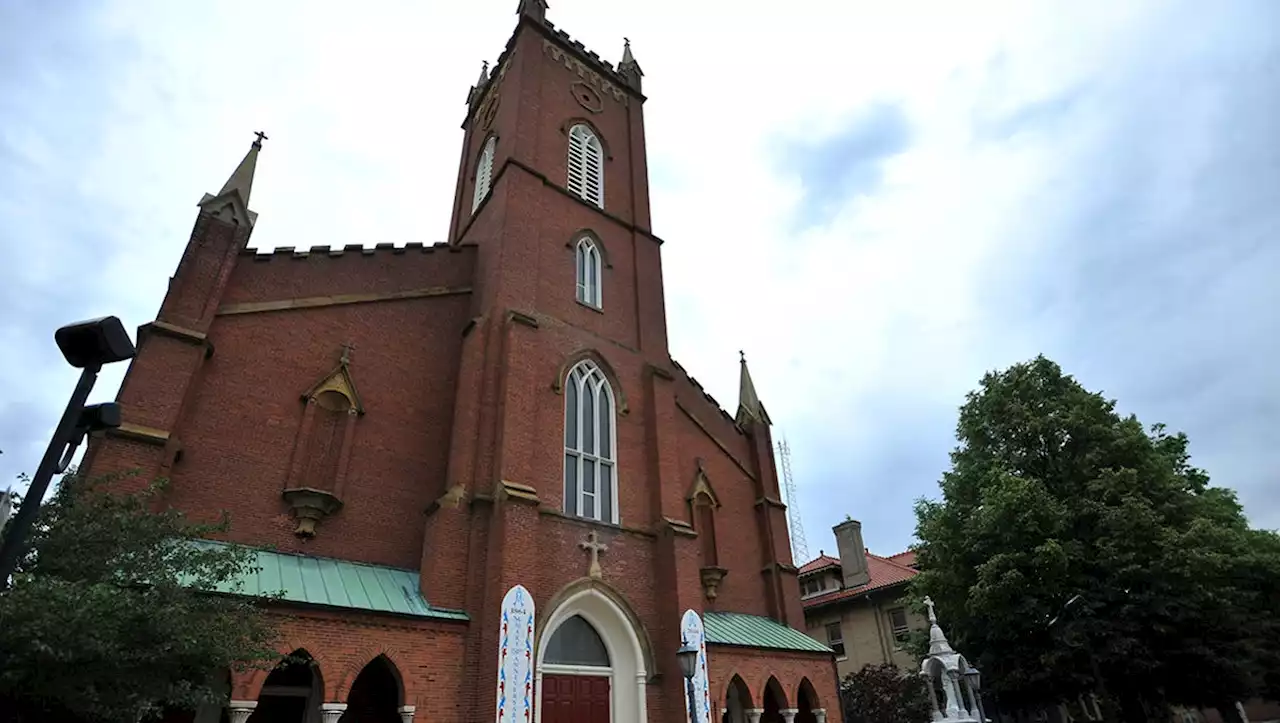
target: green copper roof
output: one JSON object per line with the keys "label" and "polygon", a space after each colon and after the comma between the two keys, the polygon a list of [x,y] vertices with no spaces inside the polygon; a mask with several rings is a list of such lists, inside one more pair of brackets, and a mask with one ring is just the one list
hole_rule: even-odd
{"label": "green copper roof", "polygon": [[[254,596],[266,596],[289,602],[418,617],[457,620],[469,620],[465,612],[431,607],[420,592],[418,572],[409,570],[334,559],[281,553],[255,548],[257,572],[248,572],[239,581],[242,585],[237,591],[231,584],[221,585],[217,591]],[[200,540],[199,545],[223,545],[228,543]]]}
{"label": "green copper roof", "polygon": [[707,643],[760,648],[766,648],[825,653],[833,653],[831,649],[806,634],[765,617],[741,613],[723,612],[705,612],[704,617]]}

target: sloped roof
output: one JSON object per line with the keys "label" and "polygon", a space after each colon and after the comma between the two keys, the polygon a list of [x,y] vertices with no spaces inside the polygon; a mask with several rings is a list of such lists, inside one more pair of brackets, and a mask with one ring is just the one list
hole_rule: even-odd
{"label": "sloped roof", "polygon": [[[232,583],[222,585],[215,591],[232,594],[272,597],[288,602],[416,617],[465,621],[469,619],[465,612],[432,607],[421,594],[417,571],[328,558],[282,553],[255,548],[257,572],[247,572],[238,581],[239,589]],[[225,545],[232,544],[205,540],[192,543],[199,545]]]}
{"label": "sloped roof", "polygon": [[[883,557],[867,552],[866,556],[869,580],[866,584],[851,588],[835,590],[803,600],[802,604],[805,609],[829,604],[836,601],[854,598],[871,591],[889,588],[906,582],[918,574],[917,570],[894,560],[909,554],[914,563],[914,553],[910,552],[897,554],[889,557]],[[816,564],[823,561],[823,556],[800,569],[802,573],[824,568],[830,563]]]}
{"label": "sloped roof", "polygon": [[839,559],[822,554],[819,557],[801,566],[798,572],[801,575],[811,573],[829,566],[838,566],[840,563]]}
{"label": "sloped roof", "polygon": [[908,550],[887,557],[890,561],[909,567],[914,567],[916,563],[916,552],[912,550]]}
{"label": "sloped roof", "polygon": [[703,616],[708,644],[715,644],[824,653],[831,654],[830,648],[804,633],[768,618],[742,613],[707,611]]}

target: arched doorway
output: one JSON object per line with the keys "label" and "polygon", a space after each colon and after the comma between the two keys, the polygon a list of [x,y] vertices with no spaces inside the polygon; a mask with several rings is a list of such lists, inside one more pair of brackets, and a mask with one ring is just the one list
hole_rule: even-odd
{"label": "arched doorway", "polygon": [[746,711],[753,708],[750,692],[744,681],[738,675],[734,675],[730,682],[726,692],[725,703],[725,709],[723,717],[723,723],[750,723]]}
{"label": "arched doorway", "polygon": [[536,659],[537,723],[641,723],[647,720],[645,705],[646,669],[638,632],[627,615],[607,590],[592,585],[567,595],[549,615],[538,638]]}
{"label": "arched doorway", "polygon": [[782,710],[788,708],[785,692],[775,677],[770,677],[766,684],[763,696],[763,711],[761,717],[761,723],[784,723],[784,719],[781,713]]}
{"label": "arched doorway", "polygon": [[278,664],[268,676],[260,692],[257,704],[247,723],[321,723],[320,708],[324,690],[319,668],[308,652],[300,649],[293,652]]}
{"label": "arched doorway", "polygon": [[353,683],[347,697],[347,708],[338,723],[402,723],[399,713],[402,697],[402,682],[398,671],[390,660],[384,655],[379,655],[364,666]]}
{"label": "arched doorway", "polygon": [[797,712],[793,723],[817,723],[816,711],[821,708],[812,684],[806,676],[801,682],[797,690]]}
{"label": "arched doorway", "polygon": [[552,635],[543,654],[542,677],[542,723],[609,723],[612,719],[611,712],[612,664],[605,645],[593,626],[580,615],[574,615],[563,622]]}

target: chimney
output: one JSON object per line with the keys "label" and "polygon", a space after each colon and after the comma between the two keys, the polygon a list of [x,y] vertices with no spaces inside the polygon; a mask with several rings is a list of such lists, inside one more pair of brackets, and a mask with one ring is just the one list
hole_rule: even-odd
{"label": "chimney", "polygon": [[869,583],[869,575],[866,558],[866,550],[863,540],[860,521],[848,519],[833,528],[838,544],[838,553],[840,558],[844,584],[844,588],[853,588]]}

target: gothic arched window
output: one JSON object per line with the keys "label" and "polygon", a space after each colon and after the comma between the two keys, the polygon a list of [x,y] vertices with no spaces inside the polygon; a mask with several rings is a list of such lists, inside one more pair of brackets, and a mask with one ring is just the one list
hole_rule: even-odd
{"label": "gothic arched window", "polygon": [[604,186],[603,169],[603,147],[598,137],[586,124],[578,123],[569,130],[568,157],[568,176],[567,187],[570,192],[603,209]]}
{"label": "gothic arched window", "polygon": [[583,360],[573,367],[565,381],[565,432],[564,509],[567,514],[614,524],[618,523],[616,466],[615,411],[613,390],[599,366],[589,360]]}
{"label": "gothic arched window", "polygon": [[576,287],[576,297],[578,301],[596,308],[602,308],[602,297],[601,280],[602,260],[600,250],[591,237],[585,236],[579,239],[575,247]]}
{"label": "gothic arched window", "polygon": [[610,667],[610,660],[607,649],[601,637],[592,625],[580,615],[574,615],[563,622],[555,631],[548,643],[544,654],[543,663],[550,664],[585,666],[605,668]]}
{"label": "gothic arched window", "polygon": [[473,213],[487,196],[490,190],[496,147],[496,137],[490,137],[485,143],[477,164],[475,178],[473,204]]}

